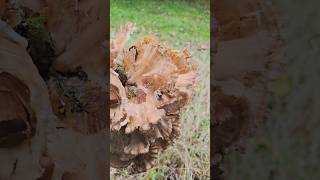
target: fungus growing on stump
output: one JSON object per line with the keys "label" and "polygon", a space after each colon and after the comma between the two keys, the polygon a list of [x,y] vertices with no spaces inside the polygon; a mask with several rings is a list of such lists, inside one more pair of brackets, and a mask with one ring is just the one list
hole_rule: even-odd
{"label": "fungus growing on stump", "polygon": [[195,66],[191,62],[191,56],[188,50],[177,51],[161,45],[158,38],[152,35],[143,37],[137,41],[134,45],[129,48],[124,48],[127,41],[134,27],[130,24],[122,29],[116,39],[111,40],[110,61],[110,118],[111,146],[110,150],[111,156],[111,166],[119,168],[129,166],[131,163],[135,172],[145,171],[151,168],[155,165],[158,154],[171,144],[179,136],[181,124],[180,113],[183,107],[185,107],[191,98],[193,93],[193,89],[197,75]]}

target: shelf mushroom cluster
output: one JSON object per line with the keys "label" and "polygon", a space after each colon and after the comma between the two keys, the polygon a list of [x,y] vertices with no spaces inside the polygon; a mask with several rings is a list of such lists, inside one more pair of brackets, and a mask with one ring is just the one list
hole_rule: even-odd
{"label": "shelf mushroom cluster", "polygon": [[160,44],[159,39],[152,35],[143,37],[137,40],[135,44],[129,48],[124,48],[127,41],[134,27],[130,24],[121,29],[116,39],[111,40],[110,45],[110,116],[111,120],[110,124],[111,138],[111,166],[116,167],[126,167],[132,164],[134,171],[139,172],[148,170],[155,165],[158,154],[174,141],[179,136],[181,125],[180,113],[182,108],[186,106],[193,94],[193,88],[196,81],[197,74],[195,66],[191,63],[191,56],[187,49],[179,51],[173,50]]}

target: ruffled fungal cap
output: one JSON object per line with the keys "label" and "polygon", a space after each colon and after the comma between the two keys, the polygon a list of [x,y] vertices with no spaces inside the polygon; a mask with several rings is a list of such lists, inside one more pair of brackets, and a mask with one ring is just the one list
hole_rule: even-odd
{"label": "ruffled fungal cap", "polygon": [[135,171],[144,171],[151,168],[155,165],[157,155],[170,144],[179,135],[180,129],[180,111],[189,101],[193,93],[193,89],[196,79],[196,69],[191,62],[190,53],[185,49],[181,51],[176,51],[161,45],[159,39],[153,35],[146,36],[138,40],[135,44],[128,49],[118,49],[124,47],[125,42],[128,38],[122,38],[128,36],[133,28],[131,24],[120,31],[118,39],[111,41],[111,55],[110,64],[112,68],[110,71],[110,102],[111,106],[110,113],[111,122],[110,126],[111,132],[111,151],[112,157],[111,165],[115,167],[125,167],[132,163]]}

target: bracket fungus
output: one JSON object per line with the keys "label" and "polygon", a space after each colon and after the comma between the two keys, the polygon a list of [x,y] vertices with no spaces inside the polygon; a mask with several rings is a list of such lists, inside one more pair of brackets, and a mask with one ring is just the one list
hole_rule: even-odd
{"label": "bracket fungus", "polygon": [[0,172],[0,179],[35,179],[43,175],[44,170],[48,168],[50,163],[41,163],[45,157],[46,130],[48,122],[53,119],[52,113],[49,101],[49,97],[45,83],[41,78],[26,49],[26,40],[14,31],[9,25],[0,20],[0,25],[3,25],[0,31],[0,55],[1,59],[0,64],[0,125],[1,133],[0,140],[0,160],[2,166]]}
{"label": "bracket fungus", "polygon": [[[0,161],[6,167],[0,169],[0,179],[107,179],[107,159],[110,158],[112,167],[126,167],[133,163],[135,172],[145,171],[155,165],[156,159],[159,153],[170,145],[179,135],[181,123],[180,118],[181,109],[186,106],[192,96],[197,75],[195,66],[191,63],[190,54],[187,50],[177,51],[161,45],[158,38],[154,36],[146,36],[136,42],[134,46],[126,50],[125,45],[134,27],[130,24],[120,31],[119,36],[110,42],[110,86],[107,85],[107,57],[104,51],[109,44],[106,39],[106,30],[107,14],[104,9],[106,1],[90,0],[77,1],[71,0],[59,0],[35,1],[22,3],[13,1],[0,1],[0,17],[6,21],[0,21],[0,128]],[[28,18],[46,17],[46,23],[35,21],[41,28],[40,39],[49,37],[48,46],[43,49],[42,42],[36,46],[25,31],[30,26],[26,26]],[[19,17],[13,16],[12,23],[8,23],[7,11],[13,8],[3,8],[3,3],[8,7],[14,6],[17,10],[23,12],[24,16]],[[107,103],[110,103],[110,119],[107,118]],[[106,138],[110,122],[110,141]],[[110,143],[110,154],[108,154],[107,143]],[[110,87],[110,102],[107,98],[108,92]]]}
{"label": "bracket fungus", "polygon": [[[78,179],[107,179],[107,142],[107,130],[108,124],[106,108],[108,102],[107,97],[106,57],[100,44],[106,40],[106,33],[107,13],[103,8],[107,2],[95,0],[76,1],[72,0],[46,1],[0,1],[0,109],[0,159],[2,167],[0,169],[0,179]],[[22,16],[15,16],[12,10],[17,10]],[[49,39],[50,47],[41,46]],[[37,21],[45,17],[45,22]],[[77,7],[76,11],[69,7]],[[36,35],[36,41],[31,40]],[[27,32],[35,33],[30,36]],[[67,14],[68,18],[64,18]]]}
{"label": "bracket fungus", "polygon": [[150,35],[137,40],[135,44],[129,48],[124,48],[126,42],[129,38],[133,28],[133,24],[129,24],[121,29],[116,39],[111,40],[110,61],[110,118],[111,146],[110,150],[111,154],[111,167],[126,167],[132,164],[135,172],[146,171],[155,165],[158,154],[165,149],[179,136],[181,126],[180,113],[182,108],[187,105],[193,94],[193,89],[197,75],[196,68],[191,61],[191,56],[188,50],[176,51],[162,45],[157,37]]}

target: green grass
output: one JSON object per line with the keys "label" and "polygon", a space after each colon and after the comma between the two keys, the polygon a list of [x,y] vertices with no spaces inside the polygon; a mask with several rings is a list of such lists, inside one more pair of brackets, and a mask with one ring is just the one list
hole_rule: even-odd
{"label": "green grass", "polygon": [[186,48],[191,52],[193,62],[198,65],[199,77],[194,98],[190,105],[181,113],[182,129],[181,136],[173,145],[160,155],[158,165],[147,172],[130,176],[126,170],[121,170],[111,169],[111,179],[143,179],[147,180],[166,179],[209,179],[210,165],[210,104],[210,90],[209,86],[210,82],[210,62],[209,47],[210,31],[209,0],[192,1],[146,0],[138,0],[134,1],[124,0],[111,0],[111,36],[113,38],[119,27],[129,22],[135,23],[138,30],[133,35],[128,43],[130,45],[139,37],[149,34],[153,34],[160,37],[161,42],[166,42],[169,47],[173,47],[177,49]]}
{"label": "green grass", "polygon": [[195,0],[189,1],[177,0],[179,1],[163,0],[111,0],[111,29],[114,29],[128,22],[134,22],[139,29],[134,37],[140,36],[142,34],[156,34],[162,39],[174,44],[178,41],[207,41],[210,37],[210,21],[209,0],[205,1],[204,0],[196,1]]}

